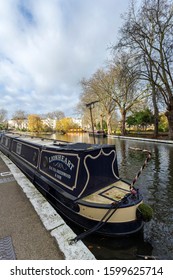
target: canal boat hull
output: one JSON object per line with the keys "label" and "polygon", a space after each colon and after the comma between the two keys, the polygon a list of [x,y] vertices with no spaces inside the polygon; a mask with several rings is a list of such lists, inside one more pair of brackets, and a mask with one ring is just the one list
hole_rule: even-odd
{"label": "canal boat hull", "polygon": [[104,131],[100,130],[96,131],[89,131],[89,136],[93,137],[93,136],[97,138],[103,138],[107,137],[107,135]]}
{"label": "canal boat hull", "polygon": [[[95,228],[95,233],[110,236],[118,236],[136,233],[142,229],[143,225],[143,221],[136,216],[138,207],[142,202],[142,196],[137,190],[135,194],[131,192],[129,183],[119,178],[116,150],[114,145],[96,145],[81,143],[68,143],[50,140],[34,138],[6,133],[1,135],[0,144],[0,150],[12,160],[26,175],[53,206],[59,212],[74,223],[85,229]],[[97,227],[98,224],[102,226]]]}

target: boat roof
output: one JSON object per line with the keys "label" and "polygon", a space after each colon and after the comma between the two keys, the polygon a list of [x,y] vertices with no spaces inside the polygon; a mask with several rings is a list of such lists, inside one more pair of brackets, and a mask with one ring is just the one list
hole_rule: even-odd
{"label": "boat roof", "polygon": [[5,135],[11,138],[15,138],[18,140],[24,141],[28,143],[31,143],[52,148],[53,147],[59,148],[67,150],[90,150],[103,148],[104,147],[113,146],[115,145],[99,144],[94,144],[79,142],[76,143],[57,140],[46,138],[42,138],[34,136],[26,135],[19,134],[5,133]]}

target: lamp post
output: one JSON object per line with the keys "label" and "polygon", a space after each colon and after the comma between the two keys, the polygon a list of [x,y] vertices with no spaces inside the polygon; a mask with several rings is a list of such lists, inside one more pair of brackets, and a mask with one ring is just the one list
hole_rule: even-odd
{"label": "lamp post", "polygon": [[91,120],[92,130],[94,141],[94,145],[95,143],[95,139],[94,130],[94,126],[92,112],[93,107],[94,109],[94,104],[100,101],[92,101],[94,102],[87,103],[86,106],[88,109],[89,107]]}

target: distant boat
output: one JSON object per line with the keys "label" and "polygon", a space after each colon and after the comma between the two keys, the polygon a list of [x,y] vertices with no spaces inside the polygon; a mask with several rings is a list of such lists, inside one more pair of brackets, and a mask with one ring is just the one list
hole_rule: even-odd
{"label": "distant boat", "polygon": [[89,136],[95,136],[93,137],[103,138],[107,137],[107,133],[106,133],[102,130],[98,130],[96,131],[92,132],[94,131],[89,131]]}
{"label": "distant boat", "polygon": [[0,133],[0,150],[6,155],[22,170],[38,189],[54,207],[58,211],[67,218],[88,231],[109,236],[125,235],[134,233],[140,230],[143,226],[144,222],[141,216],[137,215],[139,206],[143,201],[142,195],[138,189],[131,188],[131,185],[126,181],[121,179],[119,176],[117,156],[115,145],[78,143],[71,143],[63,141],[33,137],[23,135],[8,133]]}

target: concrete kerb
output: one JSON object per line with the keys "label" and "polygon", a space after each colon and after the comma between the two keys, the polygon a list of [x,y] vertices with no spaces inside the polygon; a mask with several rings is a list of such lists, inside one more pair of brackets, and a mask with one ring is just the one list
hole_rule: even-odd
{"label": "concrete kerb", "polygon": [[81,240],[76,243],[70,244],[69,240],[74,238],[76,235],[72,230],[55,210],[46,200],[42,195],[35,187],[26,177],[15,164],[13,164],[11,160],[0,152],[1,157],[10,170],[18,184],[22,189],[25,194],[30,201],[41,220],[44,226],[56,240],[60,249],[64,255],[66,260],[95,260],[95,257],[89,250]]}
{"label": "concrete kerb", "polygon": [[173,144],[173,140],[162,139],[158,139],[142,138],[138,137],[124,136],[112,135],[108,135],[109,138],[117,138],[121,139],[132,140],[146,142],[153,142],[160,143],[169,144]]}

